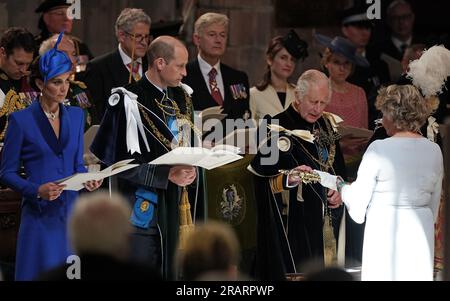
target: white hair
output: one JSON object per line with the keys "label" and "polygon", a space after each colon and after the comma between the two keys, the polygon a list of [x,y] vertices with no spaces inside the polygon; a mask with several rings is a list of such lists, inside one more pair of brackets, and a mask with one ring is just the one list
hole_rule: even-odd
{"label": "white hair", "polygon": [[295,90],[296,95],[298,100],[302,100],[307,94],[309,89],[311,85],[317,85],[322,82],[326,82],[329,90],[329,94],[328,101],[330,101],[332,92],[331,83],[328,78],[324,73],[317,70],[312,69],[305,71],[299,78]]}

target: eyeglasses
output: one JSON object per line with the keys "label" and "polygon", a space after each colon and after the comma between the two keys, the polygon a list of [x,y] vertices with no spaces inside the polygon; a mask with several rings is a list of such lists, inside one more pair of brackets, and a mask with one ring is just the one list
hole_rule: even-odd
{"label": "eyeglasses", "polygon": [[143,42],[145,39],[145,41],[147,44],[150,40],[150,35],[147,34],[145,35],[138,34],[138,35],[130,33],[126,31],[123,31],[124,33],[133,38],[134,38],[135,41],[139,43]]}

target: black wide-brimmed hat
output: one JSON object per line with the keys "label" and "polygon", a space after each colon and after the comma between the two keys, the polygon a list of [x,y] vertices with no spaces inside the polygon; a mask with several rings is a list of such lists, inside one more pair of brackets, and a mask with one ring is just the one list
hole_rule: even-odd
{"label": "black wide-brimmed hat", "polygon": [[303,59],[303,60],[308,56],[308,52],[307,50],[308,46],[307,42],[301,39],[293,29],[291,29],[282,39],[282,43],[284,47],[289,53],[290,54],[297,59]]}
{"label": "black wide-brimmed hat", "polygon": [[67,4],[67,0],[46,0],[42,2],[35,11],[37,13],[44,13],[49,11],[55,8],[60,7],[68,7],[72,4],[68,3]]}
{"label": "black wide-brimmed hat", "polygon": [[338,53],[357,65],[364,67],[369,67],[370,65],[367,59],[357,53],[357,48],[352,42],[345,38],[338,36],[333,39],[326,36],[320,34],[316,34],[315,37],[318,42],[328,48],[329,48],[332,53]]}
{"label": "black wide-brimmed hat", "polygon": [[353,25],[367,27],[373,27],[373,22],[368,17],[368,12],[367,14],[368,6],[364,1],[358,0],[360,1],[354,1],[353,5],[343,10],[340,14],[341,24],[345,26],[346,25]]}

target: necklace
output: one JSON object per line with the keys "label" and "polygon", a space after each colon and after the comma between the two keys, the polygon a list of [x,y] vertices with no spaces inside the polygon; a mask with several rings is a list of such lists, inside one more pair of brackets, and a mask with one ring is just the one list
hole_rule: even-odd
{"label": "necklace", "polygon": [[59,119],[59,110],[54,113],[52,112],[48,112],[44,110],[44,112],[48,119],[52,120],[53,121],[57,119],[58,117]]}
{"label": "necklace", "polygon": [[39,100],[40,105],[43,111],[47,118],[53,121],[54,121],[59,118],[59,104],[56,111],[54,112],[50,112],[45,109],[43,104],[41,100]]}

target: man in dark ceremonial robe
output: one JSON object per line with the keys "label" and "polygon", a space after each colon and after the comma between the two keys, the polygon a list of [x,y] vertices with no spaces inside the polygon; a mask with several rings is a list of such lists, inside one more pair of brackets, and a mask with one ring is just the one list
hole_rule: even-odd
{"label": "man in dark ceremonial robe", "polygon": [[323,73],[316,70],[308,70],[299,77],[296,93],[296,100],[287,110],[273,117],[268,126],[271,130],[267,143],[261,146],[249,168],[256,176],[256,197],[258,209],[257,246],[255,277],[259,279],[284,279],[286,273],[297,273],[304,272],[304,262],[315,260],[319,265],[328,264],[335,260],[339,228],[343,210],[336,202],[340,198],[336,191],[322,189],[319,183],[315,182],[309,184],[301,183],[299,178],[293,175],[284,175],[279,170],[302,170],[302,164],[316,169],[345,177],[345,165],[339,145],[339,136],[336,129],[339,118],[335,115],[323,111],[330,100],[331,91],[328,79]]}
{"label": "man in dark ceremonial robe", "polygon": [[162,274],[165,279],[174,279],[173,256],[178,239],[179,221],[178,207],[180,199],[181,187],[189,185],[196,179],[197,173],[195,167],[151,165],[147,164],[177,146],[185,146],[189,139],[188,135],[194,127],[192,123],[192,102],[186,88],[180,87],[181,79],[185,76],[188,53],[184,45],[178,40],[169,36],[161,36],[153,41],[148,49],[149,68],[140,80],[114,92],[109,100],[105,114],[96,137],[90,149],[105,165],[110,165],[118,161],[132,158],[142,165],[118,175],[118,188],[129,200],[133,209],[130,220],[134,227],[131,243],[132,259],[141,262],[162,268]]}

